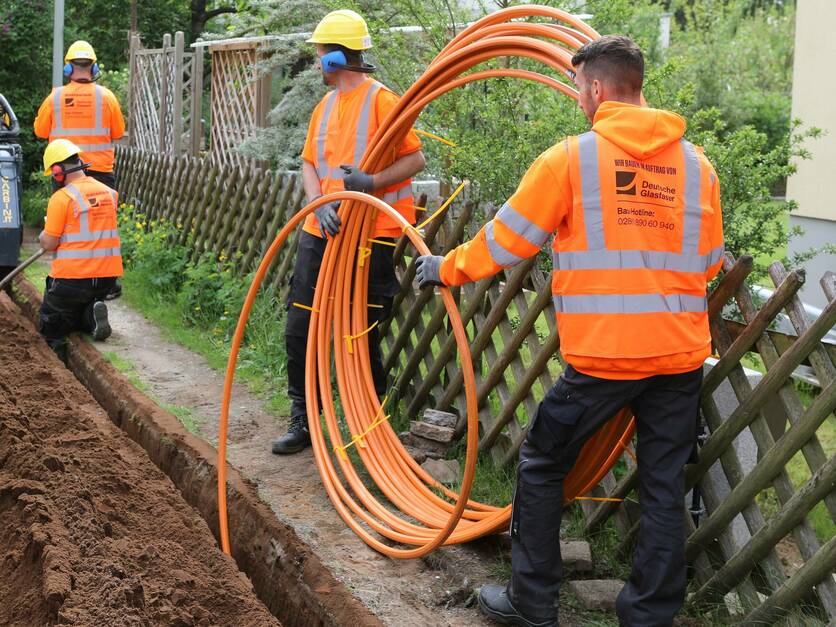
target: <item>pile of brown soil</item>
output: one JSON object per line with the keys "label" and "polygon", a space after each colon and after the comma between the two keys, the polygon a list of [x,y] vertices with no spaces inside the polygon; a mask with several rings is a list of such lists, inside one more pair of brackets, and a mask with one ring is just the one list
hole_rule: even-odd
{"label": "pile of brown soil", "polygon": [[152,464],[142,449],[115,427],[85,389],[59,361],[4,294],[0,299],[0,498],[0,625],[41,625],[54,623],[78,625],[279,625],[254,595],[249,581],[219,549],[204,520],[186,504],[169,479]]}

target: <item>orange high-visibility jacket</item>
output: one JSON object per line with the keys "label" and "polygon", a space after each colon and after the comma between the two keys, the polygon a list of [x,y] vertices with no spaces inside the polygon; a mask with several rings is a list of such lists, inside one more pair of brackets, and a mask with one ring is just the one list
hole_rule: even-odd
{"label": "orange high-visibility jacket", "polygon": [[102,183],[90,177],[84,177],[57,190],[50,198],[44,231],[49,235],[60,238],[60,243],[54,254],[50,275],[54,278],[93,278],[122,276],[123,270],[116,214],[117,208],[117,193]]}
{"label": "orange high-visibility jacket", "polygon": [[568,139],[546,151],[535,161],[510,199],[473,239],[448,253],[441,267],[441,279],[450,286],[487,277],[538,253],[554,231],[552,290],[563,358],[579,371],[602,378],[629,379],[694,370],[711,353],[705,287],[719,270],[724,252],[719,181],[703,151],[683,138],[685,121],[671,112],[607,101],[598,108],[591,132]]}
{"label": "orange high-visibility jacket", "polygon": [[[399,97],[374,79],[367,79],[359,86],[348,92],[333,90],[324,96],[312,114],[302,158],[314,165],[318,173],[322,194],[344,190],[343,179],[345,174],[340,165],[351,165],[358,166],[371,139],[387,115],[397,104]],[[381,198],[401,213],[413,225],[415,221],[414,199],[412,193],[411,178],[383,189],[375,191],[374,195]],[[402,231],[392,219],[378,213],[374,237],[399,237]],[[402,144],[388,162],[390,164],[401,157],[421,149],[421,141],[411,128]],[[306,232],[321,237],[316,217],[310,213],[303,227]]]}
{"label": "orange high-visibility jacket", "polygon": [[54,88],[41,105],[34,123],[34,132],[38,137],[47,138],[51,141],[61,138],[69,139],[81,149],[80,157],[83,161],[91,164],[91,169],[100,172],[113,172],[114,148],[113,141],[122,137],[125,131],[125,123],[118,101],[112,92],[105,87],[91,83],[72,82],[62,87]]}

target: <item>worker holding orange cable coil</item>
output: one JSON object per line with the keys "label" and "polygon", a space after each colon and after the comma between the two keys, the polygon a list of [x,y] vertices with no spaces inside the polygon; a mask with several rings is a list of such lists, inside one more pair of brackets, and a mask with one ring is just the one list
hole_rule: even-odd
{"label": "worker holding orange cable coil", "polygon": [[533,626],[555,625],[562,564],[558,540],[563,504],[563,480],[572,468],[584,443],[619,410],[629,405],[637,420],[639,487],[642,522],[631,575],[616,603],[621,625],[670,625],[683,603],[686,585],[684,467],[694,448],[703,362],[711,350],[705,287],[720,269],[724,249],[719,181],[703,151],[684,139],[685,122],[678,114],[642,106],[643,54],[635,43],[623,36],[607,36],[581,47],[572,60],[581,108],[592,123],[592,131],[557,143],[534,162],[509,200],[473,239],[444,256],[422,256],[417,259],[418,285],[457,285],[487,277],[538,253],[553,232],[553,293],[562,353],[569,366],[540,404],[521,450],[511,524],[513,573],[509,586],[484,585],[479,604],[486,614],[505,624]]}
{"label": "worker holding orange cable coil", "polygon": [[[325,16],[307,41],[316,45],[324,83],[334,88],[325,95],[313,112],[302,157],[302,175],[305,192],[309,201],[328,193],[345,189],[375,194],[399,211],[411,223],[415,223],[415,210],[410,178],[425,167],[425,161],[417,135],[410,129],[388,167],[373,174],[361,171],[358,166],[372,137],[398,100],[398,96],[367,75],[376,69],[364,60],[363,51],[373,47],[366,24],[361,15],[349,10],[336,10]],[[272,452],[278,454],[295,453],[310,445],[305,398],[305,358],[311,307],[327,238],[338,236],[341,224],[336,204],[322,206],[306,220],[299,239],[288,304],[286,343],[289,396],[291,400],[291,422],[288,432],[272,442]],[[400,236],[401,228],[389,216],[379,215],[372,238],[360,255],[361,263],[370,263],[369,280],[369,351],[376,391],[382,396],[387,386],[379,347],[376,324],[388,317],[394,296],[400,291],[393,264],[394,239]]]}

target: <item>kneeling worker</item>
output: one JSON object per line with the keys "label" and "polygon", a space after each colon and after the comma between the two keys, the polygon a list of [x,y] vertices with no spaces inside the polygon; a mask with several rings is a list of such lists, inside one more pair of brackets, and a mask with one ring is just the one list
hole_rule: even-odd
{"label": "kneeling worker", "polygon": [[48,205],[45,226],[39,237],[41,248],[55,252],[40,313],[40,331],[50,346],[64,362],[67,357],[67,337],[70,332],[79,330],[91,333],[94,340],[105,340],[111,333],[106,305],[103,301],[123,271],[116,214],[118,194],[106,185],[88,176],[86,172],[88,165],[81,160],[78,146],[66,139],[56,139],[47,146],[43,156],[44,176],[51,176],[60,187],[51,197]]}

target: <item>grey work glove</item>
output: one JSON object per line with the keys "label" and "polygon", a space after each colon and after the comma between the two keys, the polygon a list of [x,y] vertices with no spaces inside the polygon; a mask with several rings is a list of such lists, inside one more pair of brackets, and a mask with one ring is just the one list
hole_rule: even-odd
{"label": "grey work glove", "polygon": [[443,256],[431,255],[426,255],[417,257],[416,264],[416,278],[419,288],[423,288],[427,286],[444,286],[440,276],[440,268],[444,258]]}
{"label": "grey work glove", "polygon": [[319,224],[320,231],[324,239],[327,235],[332,237],[336,236],[339,232],[341,224],[337,211],[341,202],[334,202],[319,207],[314,212]]}
{"label": "grey work glove", "polygon": [[368,174],[357,168],[347,165],[339,166],[344,170],[346,174],[343,179],[345,190],[371,193],[374,189],[374,179],[373,175]]}

